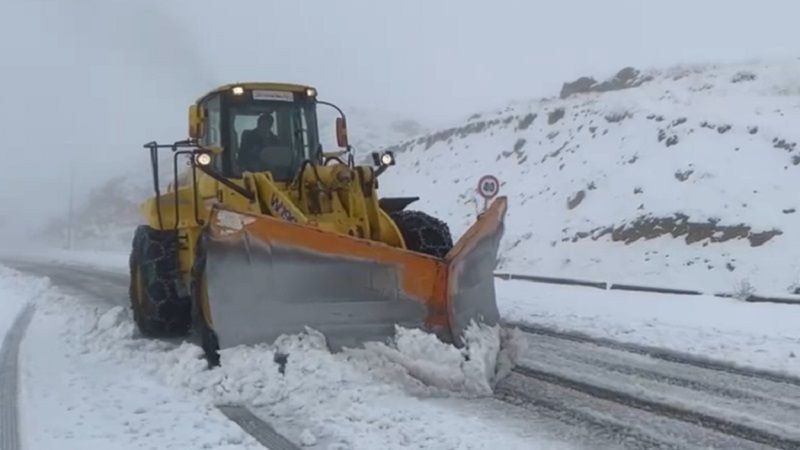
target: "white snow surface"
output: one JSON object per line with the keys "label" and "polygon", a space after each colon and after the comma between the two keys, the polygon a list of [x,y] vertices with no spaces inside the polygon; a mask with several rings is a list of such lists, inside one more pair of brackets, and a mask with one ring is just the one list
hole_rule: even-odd
{"label": "white snow surface", "polygon": [[45,280],[35,280],[20,274],[4,267],[0,265],[0,343],[2,343],[3,339],[12,325],[17,316],[25,305],[35,300],[49,286]]}
{"label": "white snow surface", "polygon": [[170,389],[151,377],[143,376],[130,368],[103,359],[102,355],[88,351],[81,341],[113,324],[106,315],[93,322],[82,321],[80,315],[96,309],[59,294],[51,288],[46,279],[30,277],[0,266],[0,297],[3,307],[0,313],[0,332],[5,333],[8,322],[12,320],[22,305],[32,302],[39,307],[20,346],[20,428],[24,448],[32,450],[59,448],[82,449],[130,449],[151,448],[176,449],[257,449],[262,447],[210,405],[199,403],[188,394]]}
{"label": "white snow surface", "polygon": [[[291,439],[309,448],[340,449],[404,448],[489,449],[502,442],[505,448],[527,449],[540,444],[550,448],[569,448],[568,444],[543,439],[548,430],[528,426],[522,417],[509,417],[508,406],[491,399],[491,385],[497,377],[494,366],[507,371],[507,361],[516,356],[520,339],[485,327],[472,327],[467,350],[460,350],[437,341],[433,336],[401,329],[397,341],[332,354],[326,348],[324,336],[314,331],[283,337],[272,346],[241,347],[222,351],[222,367],[208,370],[198,345],[146,339],[137,336],[127,308],[99,303],[62,294],[46,284],[36,295],[37,313],[23,343],[21,363],[23,428],[27,448],[235,448],[259,448],[250,437],[224,418],[212,405],[238,403],[246,405]],[[27,279],[19,286],[42,285],[42,281],[3,268],[0,286],[10,286],[9,279]],[[275,353],[289,354],[284,374],[280,373]],[[512,353],[499,352],[500,341],[507,341]]]}
{"label": "white snow surface", "polygon": [[[787,293],[795,289],[800,267],[800,149],[794,147],[800,139],[800,61],[739,65],[683,67],[647,72],[653,80],[631,89],[518,102],[497,110],[478,114],[451,127],[396,146],[398,163],[381,177],[382,195],[419,195],[423,199],[410,207],[425,210],[448,221],[454,235],[461,235],[474,220],[480,203],[475,192],[478,179],[486,173],[498,176],[509,202],[506,234],[501,251],[500,270],[515,272],[729,292],[745,279],[759,291]],[[659,237],[626,241],[623,234],[603,233],[608,228],[632,227],[638,218],[670,218],[678,213],[700,225],[691,236],[657,233]],[[741,234],[731,238],[737,231],[702,233],[714,223],[728,227],[742,225]],[[759,240],[775,229],[781,233],[761,244]]]}
{"label": "white snow surface", "polygon": [[753,303],[727,298],[616,291],[577,287],[538,284],[521,281],[497,281],[500,313],[508,321],[538,324],[565,331],[578,331],[591,336],[609,338],[618,341],[668,349],[718,361],[726,361],[740,366],[772,370],[800,377],[800,305]]}

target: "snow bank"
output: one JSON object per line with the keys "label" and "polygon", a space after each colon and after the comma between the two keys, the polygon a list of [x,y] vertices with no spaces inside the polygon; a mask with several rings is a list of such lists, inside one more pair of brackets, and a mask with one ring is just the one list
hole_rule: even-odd
{"label": "snow bank", "polygon": [[[38,307],[51,318],[61,317],[63,331],[60,337],[65,344],[93,363],[126,367],[144,374],[203,404],[240,403],[248,405],[292,440],[321,448],[492,448],[498,437],[496,414],[482,399],[492,406],[491,385],[517,356],[519,340],[494,328],[472,327],[468,335],[468,345],[462,351],[438,342],[431,336],[417,331],[400,329],[396,341],[334,353],[328,351],[324,336],[313,330],[281,337],[275,344],[228,349],[222,352],[222,366],[209,371],[198,345],[145,339],[137,336],[127,308],[91,306],[73,298],[64,297],[43,303]],[[508,448],[531,448],[530,430],[505,431],[501,435]]]}
{"label": "snow bank", "polygon": [[[264,448],[209,404],[198,402],[190,392],[175,391],[152,377],[143,376],[136,366],[120,364],[91,350],[83,343],[92,336],[113,339],[130,337],[117,334],[122,308],[118,307],[103,313],[99,306],[89,307],[50,289],[40,289],[37,293],[37,311],[23,341],[20,354],[20,419],[24,448],[32,450],[57,448],[134,450],[143,448],[236,450]],[[22,289],[32,286],[43,287],[48,284],[36,278],[20,276],[18,280]],[[106,341],[104,347],[108,350],[121,343]]]}
{"label": "snow bank", "polygon": [[709,296],[689,296],[641,293],[546,285],[517,281],[498,281],[499,309],[506,320],[539,324],[567,331],[579,331],[589,335],[613,339],[619,341],[663,348],[746,366],[780,371],[800,376],[800,306],[744,302],[739,300]]}
{"label": "snow bank", "polygon": [[26,304],[34,301],[46,292],[48,285],[47,280],[37,279],[32,279],[18,272],[0,265],[0,342],[2,342],[3,338],[13,323],[18,314]]}
{"label": "snow bank", "polygon": [[415,329],[411,330],[397,327],[395,340],[389,345],[382,343],[368,343],[365,347],[376,354],[381,355],[405,368],[411,376],[421,381],[427,385],[461,393],[477,395],[490,395],[496,382],[507,374],[516,362],[516,358],[523,351],[524,341],[510,331],[496,327],[478,325],[473,322],[465,332],[465,347],[461,349],[445,344],[432,335]]}

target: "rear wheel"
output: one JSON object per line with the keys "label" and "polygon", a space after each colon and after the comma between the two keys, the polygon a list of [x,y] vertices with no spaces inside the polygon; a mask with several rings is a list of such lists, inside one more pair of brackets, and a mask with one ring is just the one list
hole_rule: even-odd
{"label": "rear wheel", "polygon": [[442,258],[453,248],[453,242],[448,225],[444,222],[421,211],[408,211],[404,210],[390,213],[391,217],[399,229],[408,249],[414,251],[437,257]]}
{"label": "rear wheel", "polygon": [[140,226],[135,231],[129,263],[130,271],[130,284],[129,291],[130,303],[136,325],[142,334],[149,337],[171,337],[188,335],[191,323],[190,300],[186,295],[181,295],[177,239],[176,232],[156,230],[148,226]]}

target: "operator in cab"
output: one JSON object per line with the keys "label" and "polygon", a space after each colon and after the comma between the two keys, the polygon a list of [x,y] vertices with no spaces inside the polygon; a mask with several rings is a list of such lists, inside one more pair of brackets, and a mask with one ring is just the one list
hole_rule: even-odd
{"label": "operator in cab", "polygon": [[272,146],[277,146],[281,143],[278,138],[272,131],[274,120],[271,114],[266,113],[259,116],[256,127],[242,132],[239,154],[239,163],[242,170],[257,172],[267,170],[269,163],[269,155],[266,154],[266,148]]}

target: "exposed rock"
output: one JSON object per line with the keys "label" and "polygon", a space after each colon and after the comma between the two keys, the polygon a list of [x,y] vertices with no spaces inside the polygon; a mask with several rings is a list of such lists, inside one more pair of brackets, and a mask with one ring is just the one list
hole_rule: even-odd
{"label": "exposed rock", "polygon": [[674,175],[676,179],[682,182],[686,181],[694,172],[694,170],[692,169],[686,169],[688,170],[681,171],[677,171]]}
{"label": "exposed rock", "polygon": [[518,125],[518,130],[526,130],[534,121],[537,117],[537,114],[533,113],[530,113],[521,119]]}
{"label": "exposed rock", "polygon": [[615,112],[606,114],[604,117],[609,123],[618,123],[630,117],[634,117],[629,112],[625,111],[623,112]]}
{"label": "exposed rock", "polygon": [[570,211],[575,208],[585,199],[586,193],[584,190],[580,190],[567,200],[567,206]]}
{"label": "exposed rock", "polygon": [[565,113],[565,109],[563,108],[557,108],[549,113],[548,116],[548,125],[552,125],[556,123],[564,117]]}
{"label": "exposed rock", "polygon": [[639,71],[632,67],[626,67],[621,70],[611,79],[598,83],[594,78],[588,77],[581,77],[572,82],[568,82],[563,84],[560,94],[560,98],[564,99],[572,95],[594,92],[598,93],[632,88],[640,86],[645,83],[653,80],[653,76],[643,76]]}
{"label": "exposed rock", "polygon": [[787,151],[792,152],[795,148],[797,144],[794,142],[789,142],[783,139],[774,138],[773,141],[773,146],[774,148],[783,149]]}
{"label": "exposed rock", "polygon": [[[775,229],[771,230],[754,232],[751,227],[744,224],[734,225],[720,225],[718,220],[713,219],[706,222],[693,222],[685,214],[677,213],[670,217],[664,217],[642,216],[630,223],[616,227],[607,227],[591,233],[591,239],[595,240],[610,234],[612,241],[630,244],[641,239],[649,240],[668,235],[674,238],[685,236],[685,241],[689,245],[703,241],[705,246],[709,243],[721,243],[736,239],[747,239],[752,247],[759,247],[776,236],[783,235],[782,231]],[[576,242],[583,238],[578,238],[577,234],[568,239]]]}
{"label": "exposed rock", "polygon": [[739,71],[732,77],[731,82],[736,83],[752,81],[756,80],[757,76],[753,73],[748,71]]}

